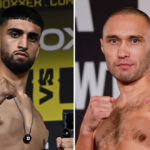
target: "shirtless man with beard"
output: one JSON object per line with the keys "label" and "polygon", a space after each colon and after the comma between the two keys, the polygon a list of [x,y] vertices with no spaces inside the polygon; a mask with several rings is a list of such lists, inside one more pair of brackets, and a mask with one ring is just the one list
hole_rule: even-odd
{"label": "shirtless man with beard", "polygon": [[25,92],[28,75],[29,71],[35,60],[38,55],[40,48],[40,38],[43,28],[43,22],[39,14],[34,10],[25,6],[15,6],[5,10],[2,15],[0,19],[0,149],[7,150],[43,150],[48,139],[48,135],[47,130],[42,119],[40,115],[33,105],[31,100]]}
{"label": "shirtless man with beard", "polygon": [[109,70],[116,79],[120,92],[119,96],[115,101],[113,97],[106,96],[96,96],[91,98],[90,102],[82,122],[78,139],[76,146],[76,150],[150,150],[150,18],[143,12],[134,8],[124,8],[115,12],[109,17],[104,25],[103,30],[103,35],[101,40],[100,38],[102,52],[105,56],[107,65]]}

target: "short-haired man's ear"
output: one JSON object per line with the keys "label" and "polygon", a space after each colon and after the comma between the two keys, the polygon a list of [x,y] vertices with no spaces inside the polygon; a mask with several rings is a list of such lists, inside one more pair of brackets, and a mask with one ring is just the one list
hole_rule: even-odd
{"label": "short-haired man's ear", "polygon": [[104,54],[103,42],[103,39],[101,37],[100,39],[101,49]]}

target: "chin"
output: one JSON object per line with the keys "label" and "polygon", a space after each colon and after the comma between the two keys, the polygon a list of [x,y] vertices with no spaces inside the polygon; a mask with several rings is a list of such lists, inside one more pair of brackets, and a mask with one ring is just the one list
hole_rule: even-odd
{"label": "chin", "polygon": [[136,81],[137,80],[139,79],[135,78],[131,78],[133,77],[130,78],[129,76],[124,77],[126,76],[122,77],[116,77],[116,79],[120,82],[124,84],[129,84]]}

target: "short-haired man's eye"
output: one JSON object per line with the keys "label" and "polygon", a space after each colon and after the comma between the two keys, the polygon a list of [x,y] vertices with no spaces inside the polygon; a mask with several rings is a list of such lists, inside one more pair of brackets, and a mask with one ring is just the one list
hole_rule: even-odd
{"label": "short-haired man's eye", "polygon": [[140,41],[137,39],[132,39],[132,43],[136,43]]}
{"label": "short-haired man's eye", "polygon": [[14,31],[10,32],[11,37],[16,38],[18,38],[20,34],[18,32]]}
{"label": "short-haired man's eye", "polygon": [[117,40],[116,39],[112,39],[109,41],[113,44],[117,43]]}
{"label": "short-haired man's eye", "polygon": [[32,42],[36,42],[38,39],[34,37],[31,38],[31,37],[28,39]]}
{"label": "short-haired man's eye", "polygon": [[34,36],[33,34],[33,36],[31,35],[29,36],[28,37],[29,41],[34,42],[38,41],[38,36]]}

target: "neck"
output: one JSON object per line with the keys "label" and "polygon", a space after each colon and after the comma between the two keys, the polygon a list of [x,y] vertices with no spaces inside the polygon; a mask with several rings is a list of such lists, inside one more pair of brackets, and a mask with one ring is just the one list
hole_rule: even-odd
{"label": "neck", "polygon": [[150,91],[149,93],[150,85],[150,71],[148,72],[144,75],[144,76],[137,80],[133,82],[125,84],[118,81],[117,82],[120,92],[120,97],[119,95],[118,99],[121,99],[121,103],[124,104],[125,104],[129,101],[133,101],[131,102],[135,101],[141,97],[150,97]]}
{"label": "neck", "polygon": [[25,93],[27,79],[28,77],[28,73],[30,72],[26,72],[21,74],[15,74],[8,69],[1,61],[0,63],[0,77],[2,77],[6,79],[16,88],[19,93]]}

